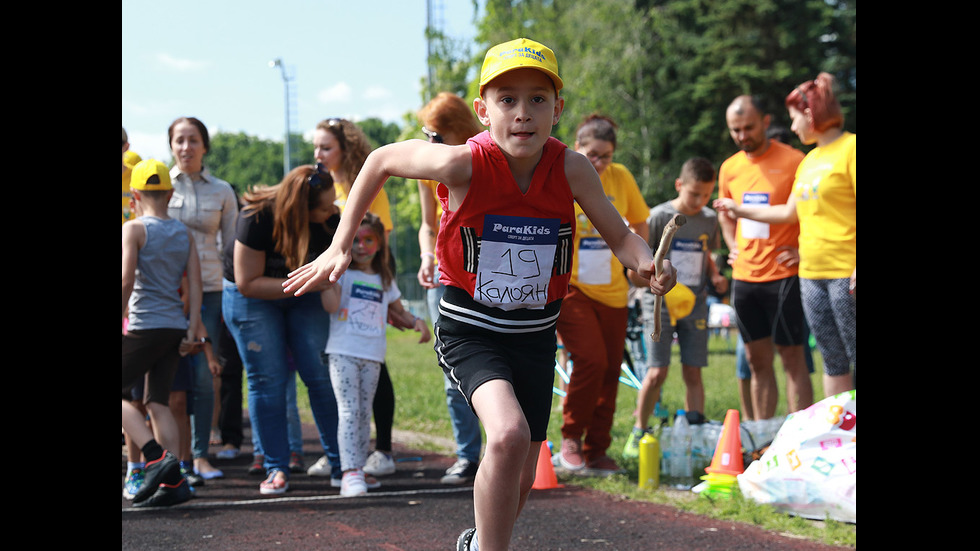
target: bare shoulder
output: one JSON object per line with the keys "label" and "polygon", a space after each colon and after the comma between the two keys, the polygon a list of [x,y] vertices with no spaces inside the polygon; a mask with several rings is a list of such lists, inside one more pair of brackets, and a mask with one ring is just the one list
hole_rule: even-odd
{"label": "bare shoulder", "polygon": [[586,157],[570,148],[565,151],[565,174],[574,197],[577,199],[586,196],[591,192],[601,192],[601,183],[595,169]]}
{"label": "bare shoulder", "polygon": [[139,218],[126,221],[122,226],[122,241],[123,247],[130,246],[141,248],[145,242],[146,238],[146,232],[144,223]]}

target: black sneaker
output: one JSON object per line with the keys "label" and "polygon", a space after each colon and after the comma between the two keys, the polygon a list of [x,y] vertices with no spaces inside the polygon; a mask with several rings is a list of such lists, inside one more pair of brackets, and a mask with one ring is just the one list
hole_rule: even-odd
{"label": "black sneaker", "polygon": [[476,528],[470,528],[463,531],[458,538],[457,543],[456,551],[468,551],[470,543],[472,540],[476,532]]}
{"label": "black sneaker", "polygon": [[166,480],[184,479],[180,471],[180,461],[170,452],[165,450],[163,455],[158,459],[154,461],[146,463],[144,470],[144,482],[140,489],[136,493],[133,498],[134,505],[143,501],[156,493],[158,487]]}
{"label": "black sneaker", "polygon": [[134,507],[161,507],[174,505],[188,501],[193,495],[189,484],[184,477],[176,485],[160,484],[157,488],[156,492],[149,498],[139,503],[134,504]]}
{"label": "black sneaker", "polygon": [[479,464],[465,459],[458,459],[454,465],[447,469],[446,474],[441,479],[441,484],[454,485],[459,485],[471,482],[474,480]]}

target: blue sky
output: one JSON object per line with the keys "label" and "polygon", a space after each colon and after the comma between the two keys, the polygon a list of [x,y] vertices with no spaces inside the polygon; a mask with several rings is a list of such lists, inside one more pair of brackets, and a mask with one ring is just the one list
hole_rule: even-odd
{"label": "blue sky", "polygon": [[[335,116],[357,120],[372,117],[399,123],[403,113],[421,108],[421,79],[426,75],[426,0],[164,0],[122,0],[122,124],[129,134],[131,149],[145,158],[170,159],[166,133],[171,122],[179,116],[196,116],[204,122],[210,133],[238,132],[281,141],[285,131],[285,87],[280,67],[270,67],[271,60],[283,59],[292,98],[290,131],[309,135],[318,121]],[[474,37],[471,0],[433,0],[436,18],[447,35],[456,39]]]}

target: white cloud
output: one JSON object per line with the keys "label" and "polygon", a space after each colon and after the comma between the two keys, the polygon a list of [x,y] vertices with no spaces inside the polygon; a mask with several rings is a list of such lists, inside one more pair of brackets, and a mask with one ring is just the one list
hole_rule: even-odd
{"label": "white cloud", "polygon": [[391,91],[383,87],[379,86],[370,86],[366,91],[364,95],[365,99],[384,99],[392,97]]}
{"label": "white cloud", "polygon": [[204,61],[198,61],[186,59],[179,59],[165,53],[160,53],[156,55],[156,60],[163,65],[171,69],[182,72],[191,71],[199,71],[208,67],[208,62]]}
{"label": "white cloud", "polygon": [[330,103],[347,102],[351,100],[352,94],[352,89],[347,83],[341,82],[331,87],[321,90],[317,95],[318,100],[324,103]]}

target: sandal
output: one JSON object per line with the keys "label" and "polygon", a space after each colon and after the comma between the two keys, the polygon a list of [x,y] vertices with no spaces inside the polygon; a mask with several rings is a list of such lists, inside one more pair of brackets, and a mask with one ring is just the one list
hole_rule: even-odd
{"label": "sandal", "polygon": [[[260,494],[269,495],[283,494],[288,490],[289,484],[284,472],[277,468],[270,470],[267,477],[260,485]],[[277,477],[277,473],[283,473],[285,477],[281,478]]]}
{"label": "sandal", "polygon": [[260,454],[255,454],[253,457],[253,462],[247,471],[249,475],[261,475],[265,471],[264,462],[264,455]]}

